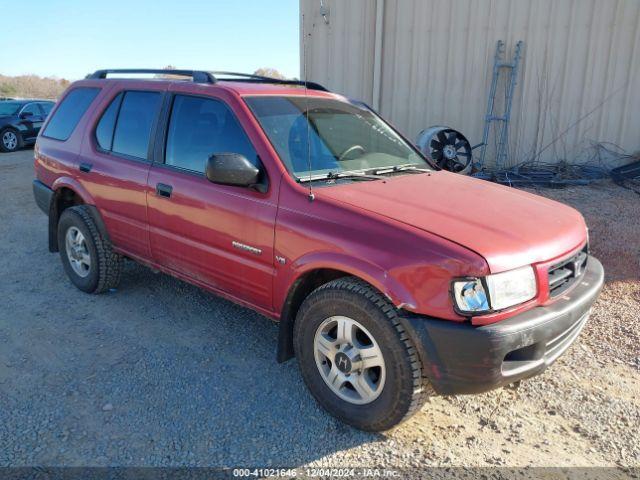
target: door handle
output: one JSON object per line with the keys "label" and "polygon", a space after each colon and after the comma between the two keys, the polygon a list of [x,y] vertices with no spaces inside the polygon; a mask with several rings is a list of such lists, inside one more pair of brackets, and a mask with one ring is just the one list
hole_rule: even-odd
{"label": "door handle", "polygon": [[87,173],[90,172],[93,166],[92,164],[82,162],[84,163],[80,163],[79,168],[80,171],[83,172]]}
{"label": "door handle", "polygon": [[161,183],[158,183],[156,187],[156,194],[159,196],[168,198],[171,197],[172,191],[172,186],[170,185],[165,184]]}

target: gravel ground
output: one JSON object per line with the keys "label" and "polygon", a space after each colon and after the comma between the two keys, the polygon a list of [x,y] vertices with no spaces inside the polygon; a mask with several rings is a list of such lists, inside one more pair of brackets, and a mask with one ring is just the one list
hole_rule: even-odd
{"label": "gravel ground", "polygon": [[433,399],[411,420],[385,435],[367,434],[351,429],[328,416],[314,402],[303,385],[295,361],[280,365],[275,362],[277,326],[259,315],[169,277],[129,262],[118,291],[93,297],[76,290],[65,277],[59,258],[46,250],[46,218],[34,204],[31,191],[32,150],[0,155],[0,240],[0,284],[3,296],[0,318],[0,466],[56,465],[61,466],[376,466],[399,467],[452,466],[640,466],[640,202],[639,195],[606,182],[588,187],[538,192],[579,208],[590,224],[592,251],[603,261],[607,274],[606,286],[578,343],[543,375],[523,383],[518,390],[505,389],[481,395]]}

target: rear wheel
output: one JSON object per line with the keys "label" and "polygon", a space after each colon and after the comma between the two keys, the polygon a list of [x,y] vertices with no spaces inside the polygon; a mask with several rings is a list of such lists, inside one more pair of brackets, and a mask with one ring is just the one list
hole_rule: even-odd
{"label": "rear wheel", "polygon": [[116,287],[119,283],[122,265],[122,257],[114,252],[108,240],[102,236],[93,219],[85,206],[75,206],[64,210],[58,223],[58,244],[60,248],[60,254],[64,269],[74,285],[81,290],[88,293],[101,293]]}
{"label": "rear wheel", "polygon": [[294,326],[294,343],[296,354],[305,383],[320,405],[337,418],[360,429],[371,431],[382,431],[391,428],[406,419],[418,410],[432,390],[424,375],[422,364],[415,347],[404,328],[395,308],[381,294],[368,284],[354,277],[345,277],[325,284],[310,294],[301,307]]}
{"label": "rear wheel", "polygon": [[8,128],[0,131],[0,149],[4,152],[12,152],[18,150],[22,145],[22,140],[19,133],[12,129]]}

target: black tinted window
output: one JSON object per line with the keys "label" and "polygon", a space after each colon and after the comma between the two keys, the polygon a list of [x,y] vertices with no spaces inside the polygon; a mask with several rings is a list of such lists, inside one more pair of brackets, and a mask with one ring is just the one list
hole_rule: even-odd
{"label": "black tinted window", "polygon": [[22,104],[18,102],[0,101],[0,116],[9,115],[13,115],[18,113],[22,106]]}
{"label": "black tinted window", "polygon": [[46,129],[43,134],[44,136],[60,140],[67,140],[99,91],[99,88],[93,88],[79,87],[69,92],[65,97],[48,124]]}
{"label": "black tinted window", "polygon": [[40,103],[40,107],[41,107],[44,113],[44,115],[49,115],[49,114],[52,109],[54,104],[53,103],[43,102],[44,103]]}
{"label": "black tinted window", "polygon": [[207,159],[212,153],[238,153],[243,155],[257,167],[259,162],[255,150],[233,114],[227,106],[221,102],[216,100],[177,95],[174,100],[167,139],[167,143],[165,163],[171,165],[199,172],[204,172]]}
{"label": "black tinted window", "polygon": [[112,146],[114,129],[120,104],[123,94],[120,92],[110,104],[104,112],[96,128],[96,139],[99,147],[105,150],[111,150]]}
{"label": "black tinted window", "polygon": [[39,116],[43,115],[37,103],[33,103],[26,105],[22,110],[22,114],[29,114],[29,113],[33,116]]}
{"label": "black tinted window", "polygon": [[148,148],[153,124],[160,104],[161,94],[157,92],[147,92],[129,91],[124,94],[117,121],[113,141],[113,152],[119,153],[143,159],[147,159]]}

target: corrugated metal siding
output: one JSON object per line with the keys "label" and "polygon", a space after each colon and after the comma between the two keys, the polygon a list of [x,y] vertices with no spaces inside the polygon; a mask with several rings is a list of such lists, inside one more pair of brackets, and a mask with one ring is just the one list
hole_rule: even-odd
{"label": "corrugated metal siding", "polygon": [[[496,41],[505,40],[509,58],[518,39],[526,42],[513,108],[509,148],[512,163],[533,159],[583,161],[593,160],[593,142],[611,142],[632,153],[640,148],[640,0],[384,0],[380,112],[412,139],[421,130],[433,124],[447,124],[459,129],[475,144],[481,141]],[[308,77],[344,94],[373,103],[373,83],[376,0],[324,0],[330,11],[328,26],[319,14],[320,0],[301,0],[301,10],[305,15]]]}
{"label": "corrugated metal siding", "polygon": [[[306,34],[308,40],[306,45],[308,78],[322,81],[327,86],[340,86],[335,90],[355,98],[370,98],[372,94],[372,84],[375,14],[375,2],[366,1],[344,2],[336,2],[336,6],[332,4],[329,24],[325,24],[324,19],[319,15],[320,1],[307,2],[301,11],[305,16],[305,27],[300,29]],[[304,78],[304,45],[301,45],[301,78]]]}

